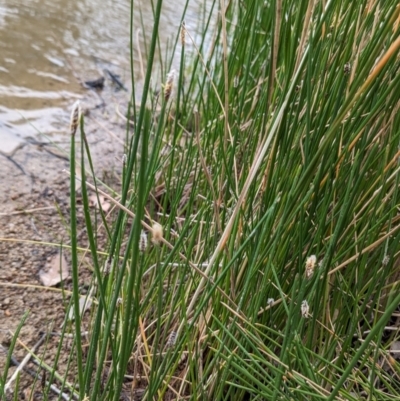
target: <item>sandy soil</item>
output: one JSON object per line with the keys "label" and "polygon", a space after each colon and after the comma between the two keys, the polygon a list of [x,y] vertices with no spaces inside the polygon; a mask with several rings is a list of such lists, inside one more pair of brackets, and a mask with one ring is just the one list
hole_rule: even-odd
{"label": "sandy soil", "polygon": [[[0,372],[3,373],[7,350],[12,336],[25,313],[28,314],[13,355],[20,362],[27,353],[22,344],[32,348],[45,332],[59,333],[65,314],[65,306],[69,298],[67,294],[64,300],[60,285],[49,288],[44,287],[39,277],[39,273],[54,255],[59,252],[60,244],[69,244],[68,226],[69,222],[69,177],[64,169],[68,170],[69,137],[67,124],[64,137],[57,138],[57,144],[52,144],[41,136],[25,143],[10,155],[0,154],[0,345]],[[121,113],[125,113],[128,97],[127,92],[118,92],[107,86],[101,94],[105,102],[104,107],[96,107],[100,102],[99,97],[92,92],[88,92],[81,101],[82,108],[86,111],[85,124],[87,137],[90,144],[95,166],[96,175],[113,187],[118,187],[119,175],[122,166],[123,144],[126,133],[126,121],[115,112],[118,103]],[[58,335],[50,335],[46,343],[37,349],[37,354],[43,356],[46,363],[50,364],[54,361],[59,340]],[[27,399],[32,387],[32,378],[25,371],[20,378],[20,393],[17,399]],[[80,275],[82,294],[87,290],[90,278],[90,263],[81,262]],[[78,225],[80,246],[86,244],[82,204],[78,196]],[[63,347],[58,365],[60,375],[65,371],[71,344],[65,343]],[[64,288],[69,291],[72,286],[70,278],[64,282]],[[63,253],[69,266],[70,258],[68,251],[64,249]],[[99,232],[99,242],[105,244],[104,233]],[[28,367],[34,371],[40,371],[36,365],[29,363]],[[16,367],[11,367],[8,378],[14,373]],[[82,331],[87,330],[87,323],[83,323]],[[14,382],[9,393],[10,398],[14,388]],[[36,384],[35,390],[40,389],[40,383]],[[57,146],[67,151],[66,155]]]}

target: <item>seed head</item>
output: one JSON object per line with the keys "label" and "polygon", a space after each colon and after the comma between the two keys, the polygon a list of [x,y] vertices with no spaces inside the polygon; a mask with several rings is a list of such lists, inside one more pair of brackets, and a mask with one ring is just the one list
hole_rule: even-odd
{"label": "seed head", "polygon": [[177,333],[174,331],[171,332],[166,345],[167,348],[173,347],[176,343],[177,337]]}
{"label": "seed head", "polygon": [[168,101],[171,95],[174,81],[175,80],[176,72],[175,70],[171,70],[167,75],[166,83],[164,87],[164,98],[166,102]]}
{"label": "seed head", "polygon": [[347,76],[350,73],[351,69],[351,65],[348,61],[344,66],[344,72]]}
{"label": "seed head", "polygon": [[80,102],[78,101],[76,101],[73,106],[72,109],[70,123],[70,130],[71,136],[74,136],[77,130],[81,113]]}
{"label": "seed head", "polygon": [[140,251],[143,252],[147,249],[148,241],[146,232],[143,230],[142,230],[140,235],[139,248]]}
{"label": "seed head", "polygon": [[111,258],[107,258],[105,264],[104,269],[104,273],[105,275],[109,275],[111,271],[111,268],[112,262]]}
{"label": "seed head", "polygon": [[154,223],[152,227],[152,241],[155,245],[159,245],[161,241],[163,238],[163,227],[158,223]]}
{"label": "seed head", "polygon": [[186,362],[188,355],[187,353],[182,353],[181,357],[180,358],[178,366],[179,365],[180,365]]}
{"label": "seed head", "polygon": [[272,306],[274,303],[275,302],[273,298],[268,298],[267,301],[268,306]]}
{"label": "seed head", "polygon": [[307,278],[311,278],[313,276],[317,261],[317,259],[315,255],[310,255],[312,256],[307,257],[306,262],[306,271],[305,273]]}
{"label": "seed head", "polygon": [[180,32],[181,36],[181,42],[183,48],[185,45],[186,29],[185,25],[185,21],[182,21],[181,30]]}
{"label": "seed head", "polygon": [[307,301],[305,300],[303,300],[301,304],[301,311],[302,317],[307,318],[309,317],[309,306]]}

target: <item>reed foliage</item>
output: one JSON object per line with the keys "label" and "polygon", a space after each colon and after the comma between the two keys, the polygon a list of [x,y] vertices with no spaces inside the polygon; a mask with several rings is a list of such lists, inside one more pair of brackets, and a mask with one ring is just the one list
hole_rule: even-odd
{"label": "reed foliage", "polygon": [[[122,173],[122,191],[118,200],[122,206],[110,229],[109,257],[110,273],[105,275],[93,244],[92,251],[96,274],[98,308],[94,317],[92,339],[80,383],[81,394],[93,399],[119,400],[122,393],[146,399],[255,399],[393,399],[393,394],[399,394],[398,363],[389,352],[397,340],[397,327],[394,313],[398,306],[399,226],[399,9],[394,1],[327,2],[287,1],[218,2],[218,21],[214,26],[211,15],[204,19],[202,44],[194,46],[191,39],[196,35],[185,26],[176,34],[176,49],[181,54],[178,72],[169,74],[160,97],[151,95],[151,82],[162,0],[154,4],[154,27],[147,57],[147,68],[141,105],[131,107],[135,128],[126,145],[127,162]],[[212,43],[206,43],[206,34],[213,29]],[[143,245],[146,234],[154,239]]]}
{"label": "reed foliage", "polygon": [[[396,1],[223,0],[213,3],[195,31],[186,24],[177,30],[173,49],[179,56],[177,66],[164,57],[163,68],[155,64],[162,0],[154,1],[154,26],[147,50],[147,66],[140,106],[133,99],[128,109],[135,131],[127,128],[126,157],[121,173],[121,192],[113,196],[118,212],[104,220],[110,235],[106,259],[100,254],[95,239],[93,218],[88,211],[87,181],[90,174],[90,148],[85,147],[84,124],[81,118],[82,167],[82,190],[94,272],[92,295],[95,301],[88,351],[82,356],[82,339],[77,318],[75,346],[78,368],[76,392],[81,400],[329,400],[393,400],[400,396],[400,366],[394,351],[399,343],[398,308],[399,302],[400,230],[399,199],[400,140],[399,7]],[[167,77],[159,94],[155,95],[154,69]],[[79,283],[74,272],[75,305],[78,301]],[[72,242],[75,260],[79,259],[78,244]],[[139,93],[134,79],[131,93]]]}

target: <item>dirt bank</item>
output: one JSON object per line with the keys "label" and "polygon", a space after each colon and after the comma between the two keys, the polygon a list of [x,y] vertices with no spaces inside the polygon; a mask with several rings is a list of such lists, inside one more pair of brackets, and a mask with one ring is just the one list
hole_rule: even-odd
{"label": "dirt bank", "polygon": [[[29,313],[22,329],[14,355],[20,362],[27,353],[21,344],[31,347],[38,341],[42,333],[49,332],[58,333],[65,316],[65,307],[68,300],[68,291],[64,299],[60,286],[45,288],[39,278],[39,273],[59,251],[61,243],[69,245],[69,175],[64,171],[69,169],[68,155],[69,147],[68,122],[65,128],[65,134],[54,139],[54,144],[42,136],[31,138],[21,145],[10,154],[0,154],[0,340],[0,371],[2,375],[5,362],[5,353],[12,335],[15,331],[25,312]],[[112,187],[118,187],[123,153],[123,145],[126,133],[126,122],[116,111],[117,107],[124,114],[127,106],[128,94],[122,91],[118,92],[107,86],[101,94],[105,104],[99,108],[100,98],[93,92],[86,93],[81,101],[82,107],[85,111],[85,130],[92,152],[96,175]],[[36,352],[40,355],[45,355],[46,363],[51,364],[56,354],[59,338],[56,334],[50,336],[46,345],[42,345]],[[83,259],[80,266],[80,277],[83,295],[90,281],[90,264]],[[31,388],[32,378],[26,373],[22,373],[20,380],[21,393],[17,399],[26,399]],[[78,217],[80,246],[85,243],[85,233],[81,203],[78,196]],[[59,374],[65,373],[69,350],[69,344],[64,344],[58,366]],[[104,232],[100,231],[98,235],[99,244],[105,244]],[[71,289],[71,280],[67,279],[64,284],[66,291]],[[68,249],[63,250],[68,266],[70,260]],[[27,367],[38,372],[38,367],[31,362]],[[9,378],[16,368],[12,367],[9,372]]]}

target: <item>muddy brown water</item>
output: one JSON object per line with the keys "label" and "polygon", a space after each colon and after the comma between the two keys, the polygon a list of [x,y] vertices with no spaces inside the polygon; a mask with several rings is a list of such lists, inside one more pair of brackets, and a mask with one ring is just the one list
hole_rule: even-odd
{"label": "muddy brown water", "polygon": [[[98,78],[106,68],[119,76],[128,87],[130,74],[129,51],[130,0],[104,0],[100,2],[93,0],[2,0],[0,4],[0,151],[9,154],[28,137],[37,136],[38,131],[54,135],[63,133],[68,120],[67,108],[77,99],[81,98],[85,95],[85,91],[78,81]],[[147,0],[134,1],[134,73],[139,89],[142,76],[140,65],[139,48],[143,59],[150,38],[153,19],[152,2]],[[164,2],[160,24],[160,40],[161,54],[166,55],[171,47],[172,40],[179,29],[182,14],[185,8],[185,0],[176,0],[172,2]],[[191,0],[188,5],[184,19],[192,33],[196,30],[205,10],[209,12],[213,1]],[[161,61],[156,57],[155,65]]]}

